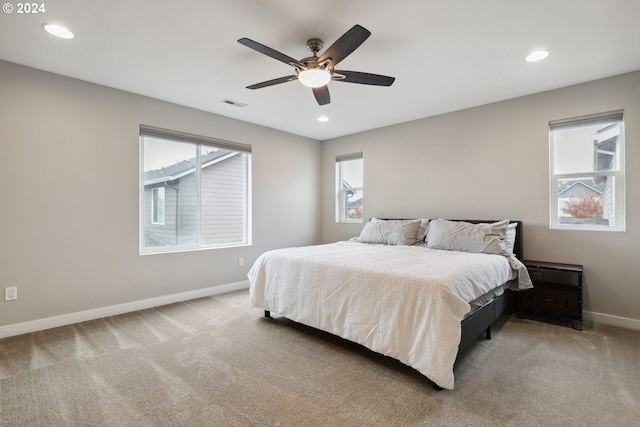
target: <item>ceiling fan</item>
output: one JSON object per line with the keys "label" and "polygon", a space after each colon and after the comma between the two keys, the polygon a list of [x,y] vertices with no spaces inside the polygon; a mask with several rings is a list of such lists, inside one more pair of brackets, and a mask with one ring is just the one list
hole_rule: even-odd
{"label": "ceiling fan", "polygon": [[242,38],[237,41],[243,45],[284,63],[294,67],[295,74],[266,81],[248,86],[247,89],[257,89],[291,81],[298,80],[304,85],[312,88],[313,93],[319,105],[325,105],[330,103],[330,95],[327,85],[331,80],[352,83],[380,86],[391,86],[396,78],[386,76],[354,71],[336,70],[335,66],[349,55],[363,43],[372,34],[361,25],[355,25],[338,39],[319,57],[318,53],[323,46],[322,40],[315,38],[307,40],[307,46],[314,56],[297,60],[257,42],[247,38]]}

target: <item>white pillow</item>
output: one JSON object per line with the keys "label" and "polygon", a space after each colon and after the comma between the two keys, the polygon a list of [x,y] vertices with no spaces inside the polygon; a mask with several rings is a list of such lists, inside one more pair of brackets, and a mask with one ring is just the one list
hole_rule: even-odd
{"label": "white pillow", "polygon": [[421,222],[418,231],[416,238],[416,243],[425,242],[426,235],[427,229],[430,219],[420,219]]}
{"label": "white pillow", "polygon": [[508,253],[506,242],[506,236],[509,220],[504,220],[493,223],[486,223],[474,224],[462,221],[451,221],[439,219],[430,221],[427,237],[427,246],[428,248],[503,255]]}
{"label": "white pillow", "polygon": [[373,217],[364,227],[359,237],[359,241],[363,243],[372,243],[392,245],[415,245],[421,220],[381,220]]}

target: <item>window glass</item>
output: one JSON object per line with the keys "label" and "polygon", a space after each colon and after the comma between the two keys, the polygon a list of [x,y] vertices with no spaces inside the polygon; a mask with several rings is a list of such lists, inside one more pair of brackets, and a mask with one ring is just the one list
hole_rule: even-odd
{"label": "window glass", "polygon": [[250,244],[249,209],[249,176],[250,153],[207,145],[175,140],[176,136],[160,137],[141,134],[141,232],[140,241],[141,253],[160,252]]}
{"label": "window glass", "polygon": [[362,152],[350,155],[336,158],[336,185],[337,189],[336,212],[336,222],[363,222],[364,197],[363,184],[363,163]]}
{"label": "window glass", "polygon": [[587,172],[606,171],[617,169],[617,148],[620,126],[616,124],[601,124],[559,129],[553,132],[554,146],[554,172],[558,174],[581,173]]}
{"label": "window glass", "polygon": [[622,112],[608,113],[550,123],[551,198],[550,221],[551,228],[570,229],[624,231],[624,130]]}

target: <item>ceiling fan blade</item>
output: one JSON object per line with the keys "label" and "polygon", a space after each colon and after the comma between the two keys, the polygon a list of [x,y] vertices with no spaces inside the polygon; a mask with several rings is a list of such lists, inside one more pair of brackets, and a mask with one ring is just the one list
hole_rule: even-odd
{"label": "ceiling fan blade", "polygon": [[319,105],[325,105],[330,103],[330,96],[329,91],[327,86],[326,85],[321,87],[316,88],[312,88],[313,92],[314,95]]}
{"label": "ceiling fan blade", "polygon": [[[368,85],[387,86],[391,86],[396,78],[387,76],[380,75],[362,72],[349,71],[339,70],[335,70],[334,81],[339,81],[351,83],[363,84]],[[336,74],[342,75],[345,77],[336,76]]]}
{"label": "ceiling fan blade", "polygon": [[286,64],[299,67],[304,68],[304,64],[295,59],[262,44],[247,38],[242,38],[237,41],[243,45]]}
{"label": "ceiling fan blade", "polygon": [[360,25],[355,25],[331,45],[321,56],[318,62],[321,63],[331,57],[331,66],[333,67],[345,58],[361,45],[371,34],[370,32]]}
{"label": "ceiling fan blade", "polygon": [[257,89],[266,87],[295,80],[297,80],[298,77],[296,75],[292,75],[290,76],[289,76],[278,78],[247,86],[248,89]]}

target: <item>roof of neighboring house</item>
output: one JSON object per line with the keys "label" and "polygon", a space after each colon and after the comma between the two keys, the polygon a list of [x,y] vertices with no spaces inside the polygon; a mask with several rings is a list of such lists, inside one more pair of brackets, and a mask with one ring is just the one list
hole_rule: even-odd
{"label": "roof of neighboring house", "polygon": [[[151,170],[144,173],[144,179],[145,185],[151,184],[164,181],[169,181],[174,180],[193,172],[195,168],[195,158],[184,160],[172,165],[167,166],[160,169]],[[237,152],[221,149],[209,153],[202,157],[201,163],[203,168],[237,154]]]}
{"label": "roof of neighboring house", "polygon": [[599,182],[597,183],[591,178],[587,179],[566,180],[558,187],[558,195],[561,196],[565,192],[570,189],[576,186],[580,186],[585,187],[589,190],[593,191],[601,195],[604,191],[604,182]]}

